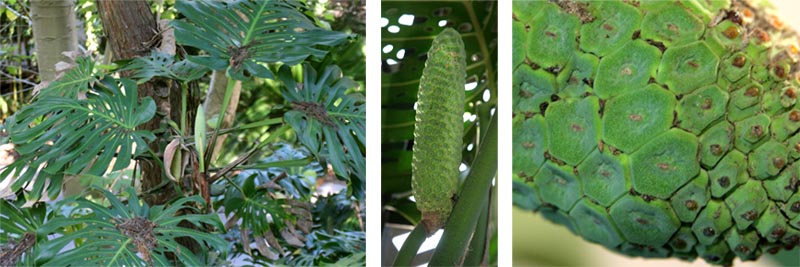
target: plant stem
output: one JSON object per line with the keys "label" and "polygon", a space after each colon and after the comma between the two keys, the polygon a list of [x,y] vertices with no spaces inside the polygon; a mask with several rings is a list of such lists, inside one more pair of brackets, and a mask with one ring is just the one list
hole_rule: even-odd
{"label": "plant stem", "polygon": [[395,259],[393,266],[410,266],[412,262],[416,256],[419,249],[421,245],[426,239],[426,232],[423,224],[419,223],[411,232],[404,242]]}
{"label": "plant stem", "polygon": [[495,176],[497,169],[497,120],[496,116],[491,119],[490,125],[481,143],[475,159],[472,164],[472,168],[465,181],[458,199],[445,227],[444,233],[428,266],[457,266],[461,265],[469,241],[476,228],[478,218],[481,212],[485,211],[484,204],[489,202],[489,192],[492,180]]}
{"label": "plant stem", "polygon": [[180,127],[181,135],[186,135],[187,133],[187,125],[186,121],[187,115],[187,99],[188,91],[187,84],[185,83],[181,83],[181,122]]}
{"label": "plant stem", "polygon": [[488,215],[490,210],[489,205],[490,201],[486,201],[484,205],[476,226],[473,237],[470,241],[469,246],[463,264],[465,266],[480,266],[484,255],[486,244],[488,219]]}
{"label": "plant stem", "polygon": [[212,160],[210,155],[213,154],[214,149],[219,132],[219,130],[226,112],[233,92],[233,88],[236,82],[236,80],[231,77],[227,77],[227,84],[226,89],[221,108],[217,117],[217,121],[216,126],[213,133],[212,138],[207,149],[205,165],[206,169]]}

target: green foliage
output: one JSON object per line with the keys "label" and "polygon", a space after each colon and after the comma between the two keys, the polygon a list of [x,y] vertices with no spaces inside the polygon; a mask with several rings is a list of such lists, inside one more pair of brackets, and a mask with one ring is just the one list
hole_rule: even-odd
{"label": "green foliage", "polygon": [[[83,198],[77,200],[71,216],[54,218],[37,229],[37,235],[45,236],[55,233],[63,234],[37,244],[37,264],[53,266],[65,266],[79,262],[83,265],[106,266],[174,266],[175,262],[170,261],[167,257],[166,253],[174,253],[178,261],[189,266],[198,266],[205,265],[204,253],[195,253],[176,241],[177,237],[187,237],[222,252],[228,244],[210,229],[224,229],[217,214],[185,214],[187,210],[199,212],[198,206],[204,205],[204,201],[198,196],[181,198],[169,204],[150,207],[139,200],[134,190],[130,187],[126,192],[128,196],[127,200],[119,199],[110,192],[101,189],[110,206],[105,206]],[[194,230],[177,225],[185,221],[205,231]],[[74,248],[59,252],[72,242],[77,243]]]}
{"label": "green foliage", "polygon": [[195,1],[180,1],[176,3],[175,8],[189,20],[185,21],[174,21],[175,36],[182,45],[196,47],[206,52],[208,56],[189,56],[190,60],[216,70],[228,69],[228,76],[238,80],[245,80],[244,70],[257,77],[272,78],[272,73],[265,67],[259,64],[282,62],[288,65],[298,64],[310,56],[321,58],[326,54],[326,50],[318,49],[318,45],[331,46],[336,45],[348,38],[347,34],[325,30],[317,27],[312,19],[300,11],[306,7],[303,3],[291,0],[285,1]]}
{"label": "green foliage", "polygon": [[131,62],[119,71],[132,70],[136,72],[130,78],[138,79],[137,83],[141,84],[151,79],[156,76],[188,82],[202,77],[208,70],[206,67],[199,65],[187,60],[183,60],[175,62],[174,56],[171,56],[165,53],[153,50],[150,56],[134,58]]}
{"label": "green foliage", "polygon": [[318,158],[323,159],[331,165],[338,176],[348,178],[354,175],[356,179],[350,179],[354,193],[358,199],[364,199],[366,178],[366,164],[363,150],[366,144],[366,103],[363,95],[359,93],[346,94],[348,90],[358,85],[348,77],[343,77],[340,69],[336,66],[328,66],[320,73],[309,65],[303,64],[303,84],[296,82],[288,66],[282,67],[279,72],[279,77],[286,87],[282,90],[285,100],[292,105],[293,109],[284,115],[285,121],[297,131],[300,142],[304,145]]}
{"label": "green foliage", "polygon": [[304,252],[298,256],[286,261],[285,264],[295,266],[363,266],[364,262],[366,256],[364,250],[366,243],[366,236],[364,232],[357,232],[355,231],[349,232],[337,230],[332,235],[325,232],[319,231],[314,232],[308,235],[307,247],[303,248]]}
{"label": "green foliage", "polygon": [[91,57],[80,57],[76,59],[76,66],[68,71],[60,78],[54,81],[45,88],[40,91],[40,97],[51,96],[62,96],[66,98],[75,98],[79,95],[84,94],[90,90],[95,82],[103,76],[99,73],[95,72],[95,63]]}
{"label": "green foliage", "polygon": [[21,110],[7,121],[11,141],[17,145],[16,150],[21,154],[20,158],[10,165],[0,176],[5,177],[12,173],[19,176],[12,186],[13,191],[17,191],[25,184],[31,182],[38,171],[29,170],[27,166],[43,166],[33,184],[31,198],[38,199],[43,191],[47,180],[50,180],[47,194],[54,197],[60,193],[63,175],[85,173],[100,176],[109,168],[112,158],[117,157],[111,171],[119,170],[128,166],[132,157],[146,151],[147,145],[146,141],[154,138],[153,134],[147,131],[136,130],[137,126],[146,122],[155,115],[155,103],[148,96],[139,103],[136,84],[132,80],[107,78],[96,84],[83,100],[65,97],[46,95]]}

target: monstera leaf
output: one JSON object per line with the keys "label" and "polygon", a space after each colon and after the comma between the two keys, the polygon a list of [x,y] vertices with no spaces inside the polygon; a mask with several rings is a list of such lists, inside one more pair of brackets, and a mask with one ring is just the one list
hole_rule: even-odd
{"label": "monstera leaf", "polygon": [[[176,266],[175,262],[168,260],[165,254],[173,252],[176,259],[187,266],[207,266],[208,262],[204,258],[203,254],[196,254],[176,241],[177,237],[188,237],[201,244],[205,244],[218,251],[226,251],[227,244],[217,233],[194,230],[178,226],[179,222],[186,221],[198,227],[206,228],[206,224],[222,230],[223,226],[217,214],[183,214],[187,210],[199,212],[195,205],[203,206],[203,200],[199,195],[179,199],[167,206],[158,206],[150,207],[139,200],[134,189],[128,188],[127,192],[128,198],[126,203],[106,190],[95,188],[104,194],[111,207],[107,207],[85,199],[79,199],[74,210],[86,214],[67,217],[57,217],[47,222],[37,230],[37,236],[46,236],[56,233],[60,234],[38,244],[35,248],[37,255],[37,265],[60,266]],[[68,245],[75,240],[82,240],[73,248],[61,251]],[[77,230],[64,231],[76,228]]]}
{"label": "monstera leaf", "polygon": [[286,113],[284,119],[297,131],[299,140],[317,157],[324,159],[333,166],[334,172],[339,176],[348,178],[353,174],[357,179],[351,180],[354,193],[358,199],[363,199],[365,187],[365,158],[362,147],[366,144],[365,139],[366,113],[364,96],[359,93],[346,94],[346,90],[357,87],[357,83],[347,77],[343,77],[340,68],[334,65],[326,67],[323,72],[318,74],[316,70],[308,64],[303,64],[303,83],[299,84],[295,81],[288,66],[283,66],[279,72],[279,77],[286,86],[282,92],[285,99],[292,105],[293,110]]}
{"label": "monstera leaf", "polygon": [[162,52],[153,50],[150,56],[142,57],[138,57],[134,59],[120,71],[131,70],[135,71],[131,78],[138,79],[137,83],[141,84],[151,79],[156,76],[164,77],[181,81],[186,82],[200,78],[209,70],[203,66],[199,65],[185,59],[176,63],[174,57]]}
{"label": "monstera leaf", "polygon": [[49,96],[63,96],[69,98],[75,98],[80,94],[87,92],[93,83],[97,81],[102,75],[94,70],[95,64],[92,58],[88,57],[78,57],[75,61],[75,66],[67,71],[62,77],[49,84],[45,89],[41,90],[39,95],[40,97]]}
{"label": "monstera leaf", "polygon": [[[11,139],[21,157],[5,169],[0,177],[8,177],[12,172],[19,176],[12,186],[12,190],[17,191],[26,183],[33,183],[31,198],[38,199],[45,187],[46,178],[50,180],[48,191],[48,196],[55,196],[60,192],[63,174],[78,174],[85,171],[89,174],[99,176],[106,172],[113,158],[117,159],[111,171],[119,170],[128,166],[133,156],[142,153],[147,147],[146,139],[154,139],[152,132],[135,130],[137,126],[148,121],[154,116],[156,108],[153,100],[147,96],[139,104],[136,84],[131,80],[106,77],[89,92],[86,99],[81,100],[65,97],[47,95],[28,105],[6,121]],[[39,178],[32,181],[36,172]]]}
{"label": "monstera leaf", "polygon": [[245,80],[244,71],[258,77],[271,78],[273,74],[262,63],[282,62],[288,65],[297,65],[309,56],[322,57],[328,51],[317,48],[318,45],[332,46],[340,43],[350,36],[346,34],[325,30],[317,27],[311,17],[302,12],[308,9],[303,3],[291,0],[273,1],[259,1],[241,0],[239,1],[177,1],[175,6],[179,12],[186,16],[187,20],[174,22],[176,40],[182,45],[195,47],[205,51],[209,55],[188,57],[189,59],[201,65],[208,66],[215,70],[229,69],[228,75],[239,80]]}

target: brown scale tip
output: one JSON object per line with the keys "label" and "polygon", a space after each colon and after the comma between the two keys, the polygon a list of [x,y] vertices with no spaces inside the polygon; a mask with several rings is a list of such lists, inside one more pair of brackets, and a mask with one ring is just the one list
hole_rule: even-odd
{"label": "brown scale tip", "polygon": [[796,122],[800,121],[800,112],[793,110],[793,111],[789,113],[789,120]]}
{"label": "brown scale tip", "polygon": [[779,169],[783,168],[785,164],[785,160],[782,158],[778,157],[773,159],[773,165],[774,167]]}
{"label": "brown scale tip", "polygon": [[758,39],[761,43],[769,42],[771,39],[771,38],[768,33],[760,29],[755,29],[754,34]]}
{"label": "brown scale tip", "polygon": [[800,212],[800,201],[797,201],[793,203],[790,208],[791,211],[796,213]]}
{"label": "brown scale tip", "polygon": [[748,246],[742,245],[740,244],[734,249],[738,252],[746,254],[749,254],[751,250]]}
{"label": "brown scale tip", "polygon": [[723,31],[722,34],[729,39],[733,39],[737,38],[740,34],[740,32],[738,28],[734,26],[730,26]]}
{"label": "brown scale tip", "polygon": [[758,96],[760,91],[758,87],[751,87],[747,89],[744,94],[745,96],[754,97]]}
{"label": "brown scale tip", "polygon": [[703,229],[703,235],[708,236],[706,237],[711,237],[715,235],[716,233],[716,232],[713,227],[708,227]]}
{"label": "brown scale tip", "polygon": [[738,68],[742,68],[745,65],[746,61],[746,57],[742,55],[737,55],[733,60],[732,65]]}
{"label": "brown scale tip", "polygon": [[730,184],[730,180],[728,176],[724,176],[719,179],[718,180],[718,184],[723,188],[727,188]]}
{"label": "brown scale tip", "polygon": [[682,249],[686,248],[687,244],[683,239],[677,239],[673,241],[673,246],[677,249]]}
{"label": "brown scale tip", "polygon": [[714,144],[710,145],[710,152],[715,156],[719,156],[723,153],[721,145],[717,144]]}
{"label": "brown scale tip", "polygon": [[758,214],[755,210],[751,210],[746,212],[740,217],[748,221],[753,221],[757,218]]}
{"label": "brown scale tip", "polygon": [[770,236],[775,238],[777,239],[782,237],[786,232],[786,231],[783,227],[779,227],[775,229],[770,233]]}
{"label": "brown scale tip", "polygon": [[684,202],[685,206],[688,210],[693,211],[697,209],[698,205],[696,201],[692,200],[688,200]]}
{"label": "brown scale tip", "polygon": [[792,99],[795,99],[796,97],[796,92],[794,88],[787,88],[785,92],[784,91],[784,95]]}
{"label": "brown scale tip", "polygon": [[763,129],[760,125],[756,125],[752,127],[751,128],[751,132],[752,136],[756,137],[760,137],[764,134]]}

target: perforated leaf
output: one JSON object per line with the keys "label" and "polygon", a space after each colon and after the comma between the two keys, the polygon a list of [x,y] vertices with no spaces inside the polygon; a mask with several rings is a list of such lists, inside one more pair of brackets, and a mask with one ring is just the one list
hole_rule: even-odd
{"label": "perforated leaf", "polygon": [[[7,124],[11,140],[20,154],[20,158],[6,168],[0,176],[7,177],[12,173],[20,177],[11,185],[14,192],[30,182],[34,182],[31,198],[38,199],[43,191],[47,180],[49,180],[48,195],[55,196],[60,192],[63,175],[84,173],[100,176],[110,167],[112,171],[119,170],[128,166],[134,156],[142,153],[147,147],[146,140],[155,138],[151,132],[136,129],[137,126],[150,120],[155,114],[156,107],[153,100],[148,97],[139,102],[136,85],[132,80],[126,79],[117,80],[107,76],[87,94],[87,99],[81,100],[58,96],[44,96],[24,108],[8,119]],[[33,180],[37,167],[41,168],[37,179]],[[110,165],[115,157],[115,164]]]}
{"label": "perforated leaf", "polygon": [[301,2],[291,0],[273,1],[259,1],[235,0],[233,1],[177,1],[175,8],[188,19],[174,21],[175,35],[179,44],[195,47],[204,51],[209,55],[188,57],[197,64],[208,66],[215,70],[230,68],[228,75],[239,80],[245,80],[245,71],[254,76],[268,78],[272,77],[272,73],[261,64],[281,62],[288,65],[298,64],[310,56],[321,58],[328,52],[318,46],[333,46],[342,42],[350,36],[344,33],[330,31],[317,27],[312,17],[305,14],[307,7]]}
{"label": "perforated leaf", "polygon": [[[178,226],[181,221],[186,221],[198,227],[206,225],[219,229],[224,228],[217,214],[177,214],[179,210],[198,212],[194,205],[203,205],[202,197],[196,196],[179,199],[168,205],[151,207],[139,200],[134,189],[127,189],[127,203],[107,191],[97,188],[101,191],[110,204],[110,208],[82,198],[76,201],[77,205],[75,210],[80,210],[88,215],[72,217],[58,217],[49,221],[36,230],[38,235],[48,235],[52,233],[62,234],[40,243],[36,248],[42,255],[58,253],[58,255],[41,264],[49,266],[85,265],[90,266],[175,266],[176,262],[171,261],[166,257],[166,253],[173,253],[177,257],[177,261],[188,266],[209,265],[203,254],[195,254],[188,248],[177,242],[177,237],[186,237],[220,251],[226,251],[228,244],[215,232],[204,232]],[[64,250],[74,239],[81,241],[74,247]],[[64,231],[69,228],[78,228],[73,231]]]}
{"label": "perforated leaf", "polygon": [[359,93],[348,94],[348,90],[359,86],[352,79],[343,76],[338,66],[328,66],[320,73],[308,64],[303,64],[303,83],[299,84],[295,81],[288,66],[282,67],[279,72],[279,77],[285,86],[282,92],[285,99],[292,105],[293,109],[285,114],[284,119],[296,131],[301,143],[307,147],[315,156],[322,159],[332,165],[335,172],[338,176],[346,178],[357,177],[352,182],[355,195],[361,200],[364,195],[366,174],[365,151],[366,139],[366,105],[364,96]]}
{"label": "perforated leaf", "polygon": [[138,79],[137,83],[141,84],[157,76],[179,80],[185,82],[197,79],[203,76],[209,70],[205,67],[186,60],[175,62],[174,57],[162,52],[153,50],[149,56],[135,58],[121,70],[131,70],[135,72],[130,78]]}

